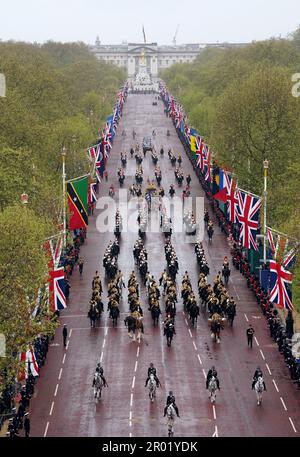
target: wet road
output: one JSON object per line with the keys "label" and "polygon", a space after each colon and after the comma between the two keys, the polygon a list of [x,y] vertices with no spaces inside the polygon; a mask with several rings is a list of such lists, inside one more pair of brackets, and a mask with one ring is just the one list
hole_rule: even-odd
{"label": "wet road", "polygon": [[[229,284],[229,293],[235,297],[238,307],[233,329],[224,328],[219,345],[212,343],[206,317],[201,315],[195,328],[191,327],[188,319],[183,312],[181,299],[177,305],[176,332],[171,348],[167,347],[161,324],[154,329],[147,304],[144,288],[140,281],[144,314],[145,335],[140,345],[129,340],[123,321],[128,311],[126,300],[127,290],[123,291],[124,300],[121,305],[121,318],[114,329],[106,312],[107,295],[105,283],[105,311],[99,327],[91,330],[87,314],[92,280],[95,270],[100,270],[103,279],[102,257],[108,243],[114,236],[110,233],[99,233],[96,224],[99,208],[90,219],[87,241],[80,251],[85,260],[83,277],[75,270],[71,279],[71,291],[69,307],[62,315],[61,324],[67,323],[69,334],[67,350],[62,346],[62,327],[58,330],[49,352],[30,406],[32,436],[132,436],[163,437],[168,435],[163,410],[168,391],[173,389],[181,417],[175,421],[175,437],[194,436],[300,436],[300,396],[290,377],[276,346],[269,336],[265,321],[243,277],[233,268]],[[164,116],[162,101],[152,107],[153,95],[129,95],[108,162],[109,181],[101,184],[100,195],[107,195],[111,182],[119,189],[116,171],[120,164],[120,151],[127,151],[128,159],[124,189],[133,183],[136,166],[134,158],[129,159],[129,149],[133,142],[131,132],[135,129],[140,145],[144,135],[151,135],[152,129],[156,130],[154,141],[158,155],[160,147],[164,145],[165,155],[158,161],[162,171],[162,185],[166,191],[174,180],[174,170],[166,154],[168,147],[172,147],[176,155],[181,154],[183,159],[182,167],[185,174],[190,173],[192,177],[191,190],[193,196],[205,196],[169,118]],[[196,293],[198,270],[193,244],[184,242],[185,238],[182,233],[175,233],[171,238],[179,260],[178,288],[185,270],[189,272]],[[146,233],[145,243],[148,253],[149,270],[158,278],[165,267],[164,234]],[[224,255],[229,255],[229,247],[223,234],[216,228],[212,246],[204,239],[204,246],[210,267],[210,283],[221,267]],[[126,284],[130,273],[135,268],[132,253],[137,233],[122,233],[120,244],[119,266],[123,271]],[[158,390],[156,400],[151,405],[144,385],[149,362],[154,363],[163,388]],[[205,374],[214,364],[222,386],[214,407],[209,403],[205,383]],[[95,366],[101,360],[109,387],[103,391],[103,398],[97,404],[93,396],[92,382]],[[257,407],[255,394],[251,389],[251,378],[258,364],[262,368],[267,387],[261,407]],[[154,178],[154,167],[149,152],[143,162],[144,178]],[[256,338],[252,349],[247,348],[246,333],[248,322],[254,325]],[[182,192],[175,183],[176,196]],[[126,130],[126,137],[122,138],[121,131]],[[166,130],[172,133],[167,139]]]}

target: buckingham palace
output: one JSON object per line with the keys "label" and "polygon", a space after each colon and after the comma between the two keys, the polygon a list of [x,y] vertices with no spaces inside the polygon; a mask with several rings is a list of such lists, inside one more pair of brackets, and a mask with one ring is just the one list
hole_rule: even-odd
{"label": "buckingham palace", "polygon": [[129,43],[125,42],[119,45],[105,45],[101,43],[98,36],[94,45],[90,48],[92,53],[99,59],[101,59],[108,63],[112,63],[120,67],[126,67],[129,78],[135,77],[139,70],[139,59],[142,53],[145,55],[147,70],[148,74],[153,78],[158,77],[158,73],[176,63],[185,63],[192,62],[203,49],[207,47],[237,47],[245,45],[244,43],[210,43],[171,45],[158,45],[156,42],[152,43]]}

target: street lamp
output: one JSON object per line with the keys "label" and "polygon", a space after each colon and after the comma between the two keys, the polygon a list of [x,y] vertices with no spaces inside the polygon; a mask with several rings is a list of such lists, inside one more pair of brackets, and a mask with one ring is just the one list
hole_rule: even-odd
{"label": "street lamp", "polygon": [[263,162],[264,176],[264,232],[263,259],[265,265],[266,263],[266,248],[267,228],[267,179],[269,164],[269,162],[266,158]]}
{"label": "street lamp", "polygon": [[66,148],[63,146],[61,153],[62,157],[62,175],[63,195],[63,248],[65,248],[66,244],[66,201],[65,190],[66,192],[65,185],[66,175],[65,168]]}

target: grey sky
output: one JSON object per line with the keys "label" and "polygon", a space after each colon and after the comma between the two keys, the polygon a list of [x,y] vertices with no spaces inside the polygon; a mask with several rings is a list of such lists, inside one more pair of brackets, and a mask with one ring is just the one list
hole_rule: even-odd
{"label": "grey sky", "polygon": [[299,11],[299,0],[105,0],[0,0],[0,39],[5,40],[11,39],[16,40],[44,42],[50,39],[57,41],[83,41],[92,45],[98,33],[102,44],[119,43],[124,40],[135,42],[143,41],[142,24],[144,23],[147,41],[156,41],[160,44],[171,44],[178,23],[177,43],[215,42],[220,41],[245,42],[264,39],[274,36],[285,36],[296,28],[300,22]]}

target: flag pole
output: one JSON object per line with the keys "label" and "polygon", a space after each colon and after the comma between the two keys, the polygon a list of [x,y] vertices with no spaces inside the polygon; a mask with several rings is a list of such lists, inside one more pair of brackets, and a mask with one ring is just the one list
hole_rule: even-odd
{"label": "flag pole", "polygon": [[267,182],[268,170],[269,162],[266,158],[263,162],[264,176],[264,235],[263,254],[263,261],[265,265],[266,263],[266,248],[267,228]]}
{"label": "flag pole", "polygon": [[62,154],[62,175],[63,195],[63,248],[67,247],[66,246],[66,194],[65,196],[66,188],[65,190],[66,182],[66,177],[65,164],[66,152],[66,148],[63,146],[61,154]]}

